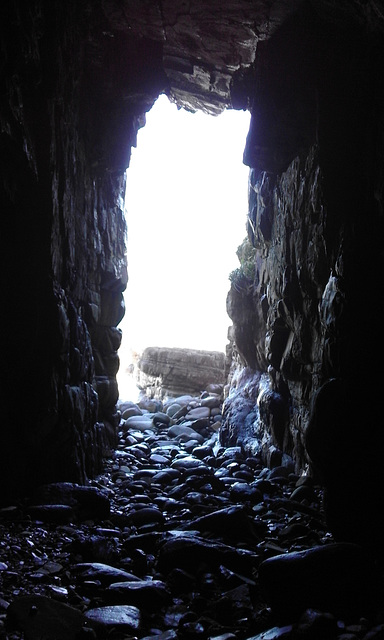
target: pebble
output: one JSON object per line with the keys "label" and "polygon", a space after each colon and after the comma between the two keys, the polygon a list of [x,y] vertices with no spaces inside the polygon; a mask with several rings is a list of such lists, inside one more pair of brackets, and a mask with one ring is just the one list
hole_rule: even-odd
{"label": "pebble", "polygon": [[132,416],[123,421],[121,426],[124,430],[128,430],[132,429],[142,431],[153,430],[155,427],[152,418],[148,417],[148,414]]}
{"label": "pebble", "polygon": [[77,576],[77,580],[98,580],[102,584],[106,586],[114,582],[123,581],[129,581],[137,579],[135,576],[121,569],[110,566],[103,563],[91,562],[87,563],[80,563],[73,566],[72,569],[73,573]]}
{"label": "pebble", "polygon": [[204,437],[196,431],[190,426],[193,423],[189,422],[187,424],[179,425],[174,425],[168,429],[168,434],[171,438],[173,437],[177,438],[181,442],[185,442],[193,440],[198,444],[202,444],[204,441]]}
{"label": "pebble", "polygon": [[58,602],[46,596],[27,595],[16,598],[9,606],[7,610],[7,624],[9,628],[13,628],[20,629],[25,635],[25,637],[31,640],[37,640],[40,638],[55,638],[55,640],[66,640],[77,637],[81,632],[86,623],[86,618],[81,611],[64,603]]}
{"label": "pebble", "polygon": [[371,613],[376,604],[378,576],[374,565],[359,546],[349,543],[334,543],[325,545],[318,545],[308,549],[278,555],[265,560],[259,565],[259,577],[261,588],[275,613],[281,618],[290,620],[310,609],[332,613],[336,616],[348,618],[356,614],[362,616]]}
{"label": "pebble", "polygon": [[165,582],[158,580],[142,580],[140,581],[120,582],[111,584],[106,595],[107,598],[116,603],[128,604],[143,608],[147,611],[152,610],[156,610],[160,608],[171,600],[170,592]]}
{"label": "pebble", "polygon": [[191,409],[186,415],[186,419],[189,420],[196,420],[205,419],[210,417],[210,411],[209,407],[205,406],[200,406],[202,407],[196,407]]}
{"label": "pebble", "polygon": [[106,606],[90,609],[85,613],[85,617],[89,620],[103,627],[108,631],[116,629],[120,631],[135,632],[140,628],[141,616],[139,609],[133,606],[127,605],[114,605],[110,606]]}
{"label": "pebble", "polygon": [[188,395],[162,402],[143,397],[137,402],[120,403],[119,441],[115,452],[106,460],[103,473],[86,487],[61,482],[42,488],[28,501],[0,509],[0,640],[90,637],[132,638],[154,640],[314,640],[326,638],[341,640],[379,640],[383,638],[384,604],[376,595],[382,592],[380,580],[360,549],[347,547],[332,538],[323,519],[322,490],[308,476],[296,477],[289,463],[271,469],[265,468],[258,457],[246,455],[240,446],[225,448],[219,445],[222,387],[211,387],[199,397]]}

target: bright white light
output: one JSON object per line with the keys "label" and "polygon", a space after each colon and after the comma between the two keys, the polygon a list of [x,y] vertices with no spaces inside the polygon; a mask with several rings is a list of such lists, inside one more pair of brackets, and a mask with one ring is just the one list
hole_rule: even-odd
{"label": "bright white light", "polygon": [[126,212],[128,231],[128,261],[129,283],[125,293],[126,315],[120,326],[123,331],[120,374],[124,374],[124,359],[130,350],[140,351],[147,346],[184,347],[225,351],[228,326],[232,323],[226,313],[226,296],[229,289],[228,274],[239,265],[235,251],[246,235],[248,168],[241,162],[250,120],[250,113],[229,110],[216,117],[180,110],[162,95],[147,115],[147,125],[139,131],[137,148],[133,150],[130,167],[127,173]]}

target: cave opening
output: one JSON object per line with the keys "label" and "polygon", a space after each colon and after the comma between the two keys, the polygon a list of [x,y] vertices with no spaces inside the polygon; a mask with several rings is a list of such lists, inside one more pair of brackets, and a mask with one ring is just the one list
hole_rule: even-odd
{"label": "cave opening", "polygon": [[192,112],[179,108],[163,94],[147,114],[145,126],[138,132],[138,143],[133,151],[127,175],[125,210],[127,225],[128,284],[124,295],[126,311],[120,326],[123,332],[118,379],[120,399],[134,398],[138,391],[131,374],[139,355],[147,347],[151,346],[225,352],[230,321],[226,311],[226,297],[230,286],[229,274],[240,265],[236,251],[246,235],[249,169],[243,162],[243,153],[250,120],[250,112],[229,109],[214,117],[201,111]]}
{"label": "cave opening", "polygon": [[[379,363],[382,359],[384,194],[383,15],[377,0],[343,2],[267,0],[231,2],[142,2],[11,1],[3,4],[0,25],[2,65],[0,200],[6,203],[1,215],[4,313],[2,388],[4,398],[0,442],[0,639],[97,637],[169,640],[292,638],[380,639],[383,635],[384,553],[382,455],[384,445]],[[254,244],[252,283],[232,288],[233,347],[224,402],[207,389],[178,407],[155,404],[120,411],[116,378],[120,348],[123,292],[127,283],[124,204],[125,170],[143,118],[163,91],[178,103],[217,112],[224,104],[252,111],[249,135],[239,135],[240,152],[250,170],[248,216]],[[174,223],[164,223],[169,202],[156,182],[169,140],[165,122],[159,156],[148,155],[141,199],[153,192],[154,204],[146,206],[140,251],[151,269],[142,280],[139,304],[126,303],[145,328],[163,318],[187,326],[187,320],[212,322],[214,303],[202,303],[202,293],[218,288],[212,270],[223,250],[223,234],[232,219],[217,203],[231,181],[223,171],[214,180],[207,168],[201,200],[215,199],[201,224],[187,206],[202,180],[194,179],[181,155],[173,153],[187,178]],[[208,264],[202,278],[175,286],[185,257],[195,268],[207,256]],[[200,241],[215,208],[220,212],[213,239],[205,252]],[[172,258],[169,276],[161,278],[158,267]],[[174,226],[179,232],[170,249],[164,244]],[[127,265],[133,282],[133,254],[129,245]],[[179,178],[167,168],[174,191]],[[131,207],[128,213],[129,243],[132,239]],[[134,157],[128,178],[134,181]],[[229,252],[235,259],[237,238]],[[199,148],[201,164],[208,154]],[[189,152],[186,136],[178,136]]]}

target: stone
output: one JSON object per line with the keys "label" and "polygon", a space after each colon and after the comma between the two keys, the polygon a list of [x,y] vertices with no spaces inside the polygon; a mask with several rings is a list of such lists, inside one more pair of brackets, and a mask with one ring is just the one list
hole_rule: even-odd
{"label": "stone", "polygon": [[169,414],[158,411],[159,412],[154,413],[152,419],[155,425],[169,425],[170,421],[170,417]]}
{"label": "stone", "polygon": [[107,586],[112,583],[127,581],[137,580],[138,578],[130,573],[112,566],[96,562],[88,562],[84,563],[79,563],[74,566],[74,572],[83,580],[95,579],[100,581],[103,585]]}
{"label": "stone", "polygon": [[295,632],[298,636],[298,637],[306,635],[310,637],[337,637],[339,629],[338,628],[337,619],[332,615],[330,613],[317,611],[313,609],[307,609],[299,619]]}
{"label": "stone", "polygon": [[140,408],[138,407],[132,407],[125,409],[122,413],[122,420],[126,420],[131,417],[136,416],[141,416],[142,412]]}
{"label": "stone", "polygon": [[209,407],[203,406],[201,407],[197,407],[192,409],[188,412],[186,416],[186,420],[190,420],[191,421],[203,419],[211,417],[210,416],[210,411]]}
{"label": "stone", "polygon": [[174,469],[186,471],[190,471],[194,472],[197,468],[202,469],[207,469],[203,462],[193,456],[189,455],[190,456],[183,456],[174,460],[171,465],[171,468]]}
{"label": "stone", "polygon": [[[186,452],[185,444],[167,440],[166,428],[159,433],[144,434],[138,431],[133,443],[105,460],[106,470],[97,478],[97,485],[110,500],[109,518],[51,526],[28,518],[28,505],[22,502],[17,509],[0,509],[2,600],[0,595],[0,632],[7,609],[17,601],[19,593],[42,591],[53,601],[72,605],[86,618],[79,634],[102,638],[108,635],[154,637],[172,632],[206,638],[240,634],[248,638],[338,637],[380,635],[380,629],[374,630],[381,615],[380,580],[375,581],[375,566],[363,550],[336,545],[326,528],[321,507],[322,490],[312,480],[291,474],[289,464],[273,471],[263,467],[259,458],[246,455],[239,446],[226,450],[218,445],[217,436],[210,436],[204,443],[210,453],[204,460]],[[114,622],[127,624],[126,615],[121,622],[118,608],[108,612],[105,607],[134,607],[142,613],[138,629],[134,630],[130,616],[127,627],[113,627]],[[292,488],[315,490],[319,500],[310,504],[291,499]],[[257,489],[263,499],[256,505],[250,498],[249,490]],[[86,615],[101,621],[97,629],[92,629]],[[46,635],[41,624],[36,630],[36,640]],[[358,584],[366,600],[360,607]],[[94,613],[95,608],[104,608],[104,614]],[[339,606],[345,596],[346,608]],[[18,621],[18,634],[24,629]],[[167,452],[161,460],[159,451]],[[67,614],[59,612],[63,621]]]}
{"label": "stone", "polygon": [[74,608],[45,596],[31,595],[17,597],[7,608],[7,622],[11,628],[15,628],[23,631],[30,640],[38,640],[44,637],[49,638],[57,638],[57,640],[68,640],[68,638],[74,638],[81,634],[83,628],[94,626],[93,622],[89,624],[86,616],[78,610]]}
{"label": "stone", "polygon": [[170,601],[170,593],[166,584],[159,580],[140,580],[142,581],[124,582],[118,582],[109,586],[107,594],[107,598],[116,603],[133,605],[142,608],[146,611],[155,611],[162,607]]}
{"label": "stone", "polygon": [[208,407],[212,409],[214,408],[218,408],[220,407],[222,402],[221,400],[221,396],[217,395],[211,395],[201,399],[201,406],[204,407]]}
{"label": "stone", "polygon": [[[92,535],[80,536],[71,543],[70,547],[72,552],[79,556],[83,562],[100,563],[106,565],[111,565],[116,560],[117,550],[117,546],[114,539],[110,536],[107,537],[101,533],[97,535]],[[114,531],[114,537],[118,537],[118,532]]]}
{"label": "stone", "polygon": [[157,563],[158,570],[165,574],[169,573],[173,568],[179,568],[185,571],[195,573],[200,569],[202,565],[207,565],[213,567],[219,563],[247,574],[252,568],[252,564],[256,559],[254,555],[244,553],[230,546],[215,542],[211,542],[196,536],[178,536],[173,539],[166,541],[160,548]]}
{"label": "stone", "polygon": [[165,484],[171,484],[175,480],[177,480],[180,476],[180,470],[173,468],[165,468],[156,473],[152,478],[152,482],[156,483]]}
{"label": "stone", "polygon": [[304,613],[305,609],[314,609],[331,613],[342,618],[356,615],[367,616],[374,605],[377,590],[377,575],[367,554],[357,545],[345,543],[334,543],[305,550],[276,556],[263,561],[258,569],[261,588],[268,602],[277,616],[284,620],[288,620]]}
{"label": "stone", "polygon": [[141,615],[139,609],[136,607],[128,605],[113,605],[109,606],[97,607],[86,611],[85,616],[92,624],[96,623],[107,631],[114,629],[127,632],[134,632],[139,630],[141,622]]}
{"label": "stone", "polygon": [[192,420],[186,416],[186,420],[191,423],[191,427],[196,431],[201,434],[205,437],[207,437],[207,434],[211,432],[211,422],[209,417],[202,418],[196,419],[192,419]]}
{"label": "stone", "polygon": [[174,425],[168,429],[168,435],[171,437],[175,437],[185,442],[188,440],[192,439],[201,445],[204,441],[204,437],[190,426],[192,424],[189,420],[188,423],[184,423],[179,425]]}
{"label": "stone", "polygon": [[193,448],[192,452],[191,452],[193,456],[201,460],[203,460],[208,456],[212,456],[213,452],[212,447],[209,445],[205,444]]}
{"label": "stone", "polygon": [[316,496],[315,492],[313,488],[309,486],[302,485],[296,488],[295,488],[290,497],[292,500],[296,500],[300,502],[300,501],[305,500],[310,503],[316,501]]}
{"label": "stone", "polygon": [[166,464],[170,462],[170,458],[159,454],[152,454],[149,459],[149,461],[155,464],[161,465],[162,464]]}
{"label": "stone", "polygon": [[216,510],[211,513],[195,518],[189,523],[181,527],[183,529],[189,529],[198,531],[201,533],[210,532],[221,538],[235,542],[242,540],[257,540],[256,531],[252,525],[252,521],[249,517],[247,512],[243,506],[238,505]]}
{"label": "stone", "polygon": [[206,392],[209,394],[213,394],[221,397],[223,393],[223,384],[211,383],[207,385],[206,386]]}
{"label": "stone", "polygon": [[28,510],[30,517],[38,521],[47,522],[58,524],[69,523],[75,519],[75,514],[73,509],[71,506],[63,504],[51,504],[47,505],[36,505],[30,506]]}
{"label": "stone", "polygon": [[292,637],[293,625],[287,625],[282,627],[274,627],[268,630],[256,635],[248,640],[290,640]]}
{"label": "stone", "polygon": [[263,496],[261,492],[256,487],[252,486],[245,482],[235,482],[231,485],[230,492],[232,499],[236,500],[240,500],[241,502],[245,502],[249,501],[253,504],[257,504],[263,500]]}
{"label": "stone", "polygon": [[[35,489],[30,499],[44,505],[47,516],[55,511],[54,506],[62,505],[61,509],[64,519],[66,510],[68,518],[73,517],[73,513],[78,519],[107,518],[110,512],[110,504],[108,496],[106,492],[96,487],[88,486],[82,486],[75,483],[61,482],[41,486]],[[63,509],[63,505],[71,508],[73,512],[72,517],[68,509]],[[38,507],[30,507],[35,509]]]}
{"label": "stone", "polygon": [[183,395],[177,396],[166,401],[164,405],[164,408],[171,406],[175,404],[180,406],[181,407],[179,408],[188,406],[194,399],[194,396],[189,394],[185,394]]}
{"label": "stone", "polygon": [[151,525],[162,526],[164,522],[164,518],[162,513],[159,509],[151,507],[145,507],[136,510],[130,513],[128,517],[130,524],[136,527],[142,527],[147,525]]}
{"label": "stone", "polygon": [[155,426],[153,422],[152,417],[148,417],[148,413],[143,415],[138,415],[130,417],[123,422],[120,425],[123,430],[137,430],[141,431],[154,430]]}
{"label": "stone", "polygon": [[181,405],[178,403],[173,403],[167,407],[166,412],[167,415],[172,418],[175,414],[181,410]]}

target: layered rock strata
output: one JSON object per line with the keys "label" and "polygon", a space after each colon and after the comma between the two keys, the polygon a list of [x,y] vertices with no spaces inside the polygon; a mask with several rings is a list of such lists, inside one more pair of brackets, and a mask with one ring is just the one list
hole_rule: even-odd
{"label": "layered rock strata", "polygon": [[138,385],[147,395],[158,398],[175,396],[193,393],[199,393],[209,385],[224,385],[224,373],[225,355],[220,352],[178,348],[148,347],[142,353],[138,363],[137,379]]}

